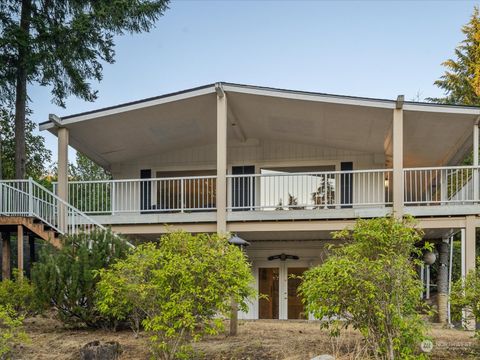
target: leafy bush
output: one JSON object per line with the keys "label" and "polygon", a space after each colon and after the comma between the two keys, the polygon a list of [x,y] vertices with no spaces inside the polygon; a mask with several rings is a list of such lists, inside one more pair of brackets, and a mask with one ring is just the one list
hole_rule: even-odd
{"label": "leafy bush", "polygon": [[346,230],[334,234],[334,238],[349,241],[346,245],[333,249],[332,254],[323,264],[306,272],[300,288],[307,310],[319,319],[323,319],[322,326],[331,329],[331,336],[337,336],[342,328],[349,326],[359,330],[365,339],[367,345],[374,356],[387,359],[399,358],[404,359],[421,358],[425,355],[416,355],[419,343],[424,339],[425,325],[418,312],[422,304],[420,296],[422,288],[414,266],[419,261],[413,259],[411,255],[421,256],[421,249],[414,247],[422,239],[422,233],[413,226],[413,219],[397,220],[392,217],[367,220],[358,220],[352,231]]}
{"label": "leafy bush", "polygon": [[[451,305],[451,313],[454,321],[462,321],[462,314],[466,315],[464,319],[464,325],[468,325],[470,322],[480,318],[480,273],[478,271],[471,271],[466,275],[465,279],[460,279],[453,283],[450,299]],[[478,257],[477,264],[478,264],[480,260]]]}
{"label": "leafy bush", "polygon": [[149,243],[140,246],[124,260],[119,261],[109,269],[100,270],[100,280],[98,284],[98,307],[103,314],[123,319],[129,318],[134,328],[138,330],[140,321],[150,336],[153,357],[165,359],[187,358],[191,348],[188,342],[197,340],[206,334],[215,334],[222,329],[223,323],[221,316],[229,312],[231,298],[236,299],[241,310],[246,310],[246,298],[254,292],[250,285],[252,278],[250,267],[242,251],[234,246],[229,244],[225,237],[205,234],[194,235],[184,232],[174,232],[162,237],[159,244]]}
{"label": "leafy bush", "polygon": [[40,309],[35,294],[34,286],[31,284],[29,280],[23,277],[19,277],[17,272],[14,272],[13,280],[5,279],[0,282],[0,306],[9,306],[17,313],[23,316],[32,315]]}
{"label": "leafy bush", "polygon": [[97,282],[96,271],[107,267],[118,259],[125,257],[129,249],[125,241],[108,230],[65,237],[62,241],[62,249],[57,249],[51,246],[45,248],[41,253],[38,261],[32,268],[32,280],[38,290],[35,294],[41,303],[54,308],[60,320],[69,325],[84,325],[95,327],[110,325],[109,320],[100,314],[95,305],[95,287]]}
{"label": "leafy bush", "polygon": [[0,305],[0,359],[8,359],[14,345],[28,341],[28,337],[23,330],[23,317],[18,315],[13,308],[9,305]]}

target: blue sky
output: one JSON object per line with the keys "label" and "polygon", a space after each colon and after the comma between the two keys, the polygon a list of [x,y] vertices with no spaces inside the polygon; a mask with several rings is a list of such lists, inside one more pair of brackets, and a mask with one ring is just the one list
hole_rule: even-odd
{"label": "blue sky", "polygon": [[[453,55],[453,50],[462,39],[461,26],[467,22],[476,2],[468,1],[331,1],[173,1],[165,15],[159,20],[155,29],[149,33],[118,38],[116,42],[116,64],[104,66],[104,79],[93,86],[99,90],[97,102],[89,103],[73,98],[68,98],[66,110],[51,104],[49,89],[33,85],[29,90],[32,101],[33,119],[37,122],[45,121],[51,112],[60,116],[99,108],[219,81],[224,81],[301,90],[370,97],[395,98],[400,93],[411,99],[420,93],[421,98],[442,95],[441,91],[432,84],[443,72],[441,62]],[[44,132],[49,148],[53,150],[56,161],[56,138]]]}

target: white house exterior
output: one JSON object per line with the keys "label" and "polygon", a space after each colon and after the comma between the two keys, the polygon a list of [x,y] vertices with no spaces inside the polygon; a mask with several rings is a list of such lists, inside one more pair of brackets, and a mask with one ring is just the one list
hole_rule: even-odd
{"label": "white house exterior", "polygon": [[[479,224],[478,156],[474,157],[474,166],[461,166],[461,161],[473,151],[478,154],[478,123],[480,109],[475,107],[451,106],[395,100],[360,98],[223,83],[217,83],[188,90],[62,118],[52,117],[40,126],[59,137],[59,182],[56,188],[58,197],[80,212],[78,223],[87,222],[111,226],[113,230],[144,241],[153,240],[171,229],[182,229],[192,232],[233,232],[251,243],[247,250],[255,278],[255,288],[270,296],[271,301],[255,300],[245,318],[266,318],[293,319],[306,317],[296,293],[297,280],[289,277],[323,261],[326,255],[326,245],[333,242],[331,232],[351,226],[357,218],[410,214],[416,216],[428,239],[442,241],[460,230],[463,237],[463,272],[475,267],[475,230]],[[67,182],[68,144],[113,173],[112,181]]]}

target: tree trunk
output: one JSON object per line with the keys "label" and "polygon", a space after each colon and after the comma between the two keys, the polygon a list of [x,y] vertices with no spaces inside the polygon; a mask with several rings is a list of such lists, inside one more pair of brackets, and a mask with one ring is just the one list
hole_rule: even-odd
{"label": "tree trunk", "polygon": [[3,144],[2,135],[3,130],[0,124],[0,180],[4,179],[3,178],[3,173],[2,156],[2,148]]}
{"label": "tree trunk", "polygon": [[387,359],[390,360],[394,360],[395,358],[394,349],[393,336],[392,338],[391,334],[388,334],[387,352]]}
{"label": "tree trunk", "polygon": [[22,4],[20,26],[21,31],[18,48],[18,55],[16,81],[15,125],[15,178],[20,179],[25,178],[26,172],[26,152],[25,129],[26,108],[27,100],[27,84],[28,72],[27,68],[29,53],[28,51],[29,43],[30,19],[31,15],[31,0],[22,0]]}

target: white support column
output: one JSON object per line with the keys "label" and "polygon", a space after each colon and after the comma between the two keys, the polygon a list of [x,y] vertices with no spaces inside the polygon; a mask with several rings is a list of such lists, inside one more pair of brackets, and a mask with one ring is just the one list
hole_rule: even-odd
{"label": "white support column", "polygon": [[404,185],[403,162],[403,99],[400,95],[397,100],[397,107],[393,111],[393,132],[392,136],[393,144],[393,210],[396,217],[400,218],[403,216],[404,198]]}
{"label": "white support column", "polygon": [[[63,127],[59,127],[57,132],[58,144],[58,178],[57,195],[64,201],[68,202],[68,154],[69,134],[68,129]],[[67,222],[67,213],[66,207],[60,206],[58,210],[59,214],[58,224],[62,230],[66,230]]]}
{"label": "white support column", "polygon": [[227,177],[226,179],[227,171],[227,97],[220,83],[216,85],[217,95],[217,168],[216,191],[217,224],[217,233],[225,233],[227,228],[226,224],[227,186]]}
{"label": "white support column", "polygon": [[[478,167],[479,165],[479,129],[478,122],[476,121],[473,128],[473,166]],[[479,173],[477,168],[475,168],[473,172],[473,190],[474,200],[477,201],[479,200]]]}
{"label": "white support column", "polygon": [[[467,216],[466,221],[465,236],[462,235],[462,246],[462,259],[465,263],[462,263],[462,277],[466,276],[470,271],[475,271],[476,259],[476,235],[475,216]],[[475,320],[469,320],[465,323],[468,330],[475,330]],[[464,317],[471,319],[471,314],[464,312]]]}
{"label": "white support column", "polygon": [[465,229],[461,229],[460,234],[461,232],[461,278],[464,279],[466,275],[466,252],[465,248],[466,238],[466,233]]}
{"label": "white support column", "polygon": [[471,271],[475,271],[476,259],[476,235],[475,216],[466,216],[466,226],[465,249],[465,273],[467,274]]}
{"label": "white support column", "polygon": [[58,139],[58,185],[57,189],[58,195],[62,200],[68,201],[68,154],[69,134],[68,129],[62,127],[58,129],[57,135]]}
{"label": "white support column", "polygon": [[452,234],[449,239],[449,245],[450,243],[449,252],[449,260],[448,281],[448,294],[447,315],[447,321],[448,325],[452,325],[451,318],[451,303],[450,301],[452,282],[453,258],[453,255],[454,237]]}

